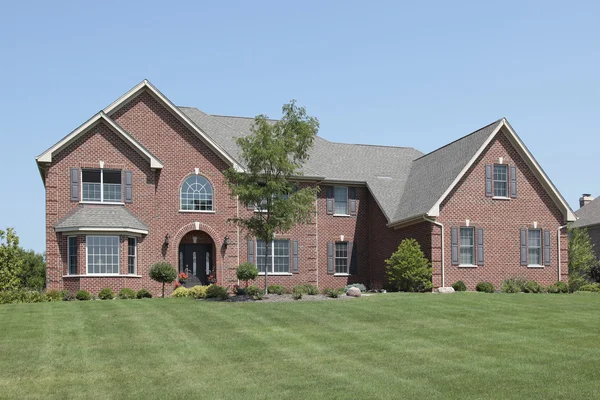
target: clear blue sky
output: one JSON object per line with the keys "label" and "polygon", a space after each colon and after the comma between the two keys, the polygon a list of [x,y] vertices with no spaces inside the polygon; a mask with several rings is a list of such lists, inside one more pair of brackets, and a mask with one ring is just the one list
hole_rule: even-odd
{"label": "clear blue sky", "polygon": [[398,1],[205,2],[61,1],[2,1],[0,9],[0,167],[0,228],[16,227],[24,247],[41,251],[45,249],[44,189],[33,158],[146,77],[177,105],[195,106],[209,113],[248,116],[264,113],[277,118],[282,104],[294,97],[322,122],[320,135],[329,140],[414,147],[426,153],[505,115],[574,209],[582,192],[600,193],[597,158],[600,135],[597,124],[600,107],[600,7],[598,2],[419,2],[407,6]]}

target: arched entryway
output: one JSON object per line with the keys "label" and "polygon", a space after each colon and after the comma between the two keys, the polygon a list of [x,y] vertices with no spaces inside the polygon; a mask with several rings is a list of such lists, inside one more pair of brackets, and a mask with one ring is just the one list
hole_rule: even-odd
{"label": "arched entryway", "polygon": [[178,272],[184,272],[189,276],[184,286],[189,287],[197,285],[205,285],[211,283],[216,280],[216,251],[215,244],[210,235],[203,231],[195,230],[187,233],[181,239],[178,246]]}

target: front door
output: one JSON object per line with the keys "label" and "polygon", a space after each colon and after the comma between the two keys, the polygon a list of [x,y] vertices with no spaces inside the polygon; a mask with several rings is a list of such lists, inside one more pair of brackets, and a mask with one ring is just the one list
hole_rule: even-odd
{"label": "front door", "polygon": [[179,268],[179,272],[184,272],[188,274],[188,279],[185,285],[187,287],[191,287],[197,285],[207,285],[207,277],[211,272],[212,246],[208,244],[180,244],[179,257],[180,263]]}

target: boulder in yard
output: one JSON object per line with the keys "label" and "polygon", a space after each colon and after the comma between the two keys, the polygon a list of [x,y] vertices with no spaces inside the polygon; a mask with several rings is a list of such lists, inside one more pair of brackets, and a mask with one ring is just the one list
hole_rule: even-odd
{"label": "boulder in yard", "polygon": [[361,297],[361,292],[359,288],[357,287],[353,287],[349,288],[347,292],[346,291],[347,296],[357,297]]}
{"label": "boulder in yard", "polygon": [[455,291],[453,287],[441,287],[437,289],[438,294],[439,293],[454,293]]}

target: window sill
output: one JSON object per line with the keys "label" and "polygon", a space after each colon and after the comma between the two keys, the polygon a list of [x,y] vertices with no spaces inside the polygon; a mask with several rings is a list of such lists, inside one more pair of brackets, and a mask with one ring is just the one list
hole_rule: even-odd
{"label": "window sill", "polygon": [[217,212],[214,210],[181,210],[180,208],[179,212],[182,213],[200,213],[213,214]]}
{"label": "window sill", "polygon": [[477,265],[469,264],[459,264],[458,267],[461,268],[477,268]]}
{"label": "window sill", "polygon": [[351,215],[349,214],[333,214],[334,217],[351,217]]}
{"label": "window sill", "polygon": [[142,276],[141,275],[131,274],[86,274],[78,275],[74,274],[76,275],[63,275],[63,278],[88,278],[109,277],[117,277],[136,278],[142,278]]}
{"label": "window sill", "polygon": [[[294,274],[290,273],[268,273],[268,276],[291,276]],[[265,274],[266,273],[259,272],[258,276],[264,276]]]}
{"label": "window sill", "polygon": [[80,204],[88,204],[107,205],[125,205],[125,203],[123,202],[112,202],[94,201],[79,201]]}
{"label": "window sill", "polygon": [[337,277],[347,277],[351,275],[348,273],[336,273],[332,276]]}
{"label": "window sill", "polygon": [[542,265],[534,264],[530,264],[526,266],[529,268],[542,268],[542,269],[546,266]]}
{"label": "window sill", "polygon": [[500,196],[493,196],[492,199],[495,200],[511,200],[511,198],[510,197]]}

